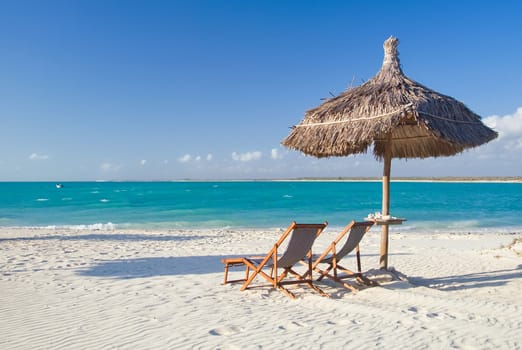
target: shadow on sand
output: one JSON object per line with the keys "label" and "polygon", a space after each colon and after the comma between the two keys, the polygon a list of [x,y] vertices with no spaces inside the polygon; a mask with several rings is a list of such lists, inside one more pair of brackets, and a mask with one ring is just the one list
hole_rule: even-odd
{"label": "shadow on sand", "polygon": [[[248,256],[248,255],[230,255],[192,256],[170,257],[148,257],[129,259],[108,260],[102,261],[86,269],[77,271],[80,276],[102,277],[124,279],[153,277],[158,276],[171,276],[195,274],[206,274],[224,272],[224,266],[221,261],[222,258],[230,258]],[[231,269],[231,273],[243,273],[245,267],[240,267],[235,269]],[[372,253],[366,256],[373,256]]]}
{"label": "shadow on sand", "polygon": [[426,278],[415,276],[408,276],[408,281],[414,286],[422,286],[437,289],[443,291],[463,290],[468,289],[490,287],[496,287],[504,285],[508,283],[512,280],[522,278],[522,265],[518,265],[515,269],[503,270],[498,270],[458,275],[430,278]]}
{"label": "shadow on sand", "polygon": [[77,274],[83,276],[99,277],[123,279],[142,278],[161,276],[171,276],[195,274],[205,274],[223,272],[223,265],[220,260],[226,256],[216,256],[194,256],[172,257],[152,257],[131,259],[111,260],[101,262],[84,270],[79,270]]}

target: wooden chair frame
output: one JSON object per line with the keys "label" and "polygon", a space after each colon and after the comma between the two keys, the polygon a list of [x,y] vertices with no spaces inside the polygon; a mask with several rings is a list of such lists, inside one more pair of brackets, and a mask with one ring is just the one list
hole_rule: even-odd
{"label": "wooden chair frame", "polygon": [[[270,285],[279,290],[292,299],[296,298],[295,294],[284,287],[291,284],[305,284],[325,297],[329,295],[313,284],[312,267],[312,245],[315,240],[326,227],[329,223],[317,224],[298,224],[294,220],[271,249],[265,256],[257,257],[228,258],[222,259],[225,269],[224,284],[236,282],[244,282],[240,290],[243,291],[249,288],[260,287],[251,285],[251,284],[257,276],[263,277]],[[236,280],[228,280],[228,275],[229,267],[245,265],[245,278]],[[308,238],[310,242],[303,246],[299,246],[298,239],[290,239],[294,235],[300,234],[299,230],[314,230],[314,237]],[[302,275],[293,269],[294,265],[303,260],[307,261],[308,270]],[[290,240],[284,253],[279,257],[279,249],[289,236]],[[296,279],[291,280],[284,280],[290,275]],[[270,268],[270,274],[264,271],[265,268]],[[279,269],[284,269],[280,274]]]}
{"label": "wooden chair frame", "polygon": [[[353,278],[358,282],[367,286],[374,286],[379,284],[363,276],[361,269],[360,251],[359,246],[360,241],[373,225],[373,222],[361,222],[351,221],[343,230],[332,242],[328,247],[313,263],[311,269],[320,274],[316,281],[320,281],[325,277],[329,278],[334,281],[355,292],[359,290],[356,286],[344,281],[344,279]],[[355,245],[357,264],[357,272],[351,270],[340,265],[338,262],[354,250],[347,246],[350,244]],[[351,231],[355,228],[360,228],[364,230],[359,237],[356,237],[354,242],[349,241]],[[337,245],[347,234],[348,236],[342,248],[337,250]],[[328,264],[328,267],[324,270],[318,267],[321,264]]]}

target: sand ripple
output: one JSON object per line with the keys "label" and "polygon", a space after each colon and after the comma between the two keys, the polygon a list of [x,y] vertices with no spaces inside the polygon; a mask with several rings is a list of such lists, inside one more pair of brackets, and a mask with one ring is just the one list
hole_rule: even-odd
{"label": "sand ripple", "polygon": [[[418,349],[522,349],[522,301],[518,294],[522,287],[522,258],[519,253],[520,235],[405,235],[395,234],[390,243],[390,263],[401,273],[379,275],[379,270],[371,270],[369,275],[381,280],[383,286],[364,289],[355,294],[330,282],[320,286],[333,296],[327,299],[301,288],[295,291],[299,297],[295,302],[269,287],[240,292],[238,285],[222,285],[223,271],[219,260],[222,256],[263,253],[279,235],[279,231],[244,231],[220,230],[153,232],[111,232],[63,230],[24,230],[0,229],[0,349],[270,349],[365,348],[386,349],[395,348]],[[363,266],[368,270],[377,266],[379,233],[366,237],[362,244]],[[318,249],[323,248],[336,233],[327,231],[316,244]]]}

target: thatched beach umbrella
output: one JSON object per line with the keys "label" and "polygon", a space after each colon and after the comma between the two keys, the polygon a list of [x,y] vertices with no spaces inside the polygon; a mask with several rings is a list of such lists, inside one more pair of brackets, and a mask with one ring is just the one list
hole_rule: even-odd
{"label": "thatched beach umbrella", "polygon": [[[476,147],[497,137],[497,133],[484,125],[480,117],[454,98],[436,92],[410,79],[403,74],[397,53],[398,39],[391,37],[384,42],[385,55],[381,70],[370,80],[356,88],[350,88],[336,97],[327,100],[319,106],[306,112],[304,118],[281,143],[285,146],[319,158],[364,153],[372,146],[375,158],[384,161],[382,215],[389,215],[389,183],[392,158],[422,158],[454,155],[468,148]],[[382,225],[380,267],[387,269],[388,239],[388,224]]]}

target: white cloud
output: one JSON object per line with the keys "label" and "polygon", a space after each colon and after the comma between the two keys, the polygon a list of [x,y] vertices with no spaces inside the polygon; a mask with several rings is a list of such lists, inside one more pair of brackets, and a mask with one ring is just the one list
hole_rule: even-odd
{"label": "white cloud", "polygon": [[178,162],[183,163],[187,163],[192,161],[197,162],[199,162],[205,159],[208,161],[212,160],[213,156],[212,154],[209,154],[205,157],[200,156],[202,155],[193,156],[189,154],[186,154],[179,158],[178,157]]}
{"label": "white cloud", "polygon": [[185,155],[179,158],[178,157],[178,161],[182,163],[186,163],[190,161],[192,158],[192,156],[188,154],[185,154]]}
{"label": "white cloud", "polygon": [[111,163],[105,162],[107,163],[102,163],[100,166],[100,170],[104,172],[113,172],[117,171],[121,169],[121,165],[116,165]]}
{"label": "white cloud", "polygon": [[248,152],[240,154],[236,153],[238,152],[233,152],[232,155],[232,159],[236,161],[246,162],[260,159],[262,155],[262,153],[258,151],[253,151],[255,152]]}
{"label": "white cloud", "polygon": [[49,156],[47,155],[35,153],[32,153],[29,157],[30,160],[45,160],[49,159]]}
{"label": "white cloud", "polygon": [[281,159],[284,157],[278,152],[280,151],[276,148],[273,148],[271,151],[271,158],[275,160],[277,159]]}
{"label": "white cloud", "polygon": [[518,150],[522,149],[522,107],[519,107],[515,112],[515,113],[503,116],[499,116],[495,115],[487,117],[483,119],[484,124],[485,124],[499,133],[498,139],[493,142],[496,146],[509,151]]}
{"label": "white cloud", "polygon": [[489,127],[494,129],[499,132],[499,137],[510,137],[508,136],[522,137],[522,107],[519,107],[514,114],[502,116],[503,117],[495,115],[484,118],[483,122]]}
{"label": "white cloud", "polygon": [[141,166],[144,166],[145,165],[147,161],[145,160],[141,160],[140,163]]}

